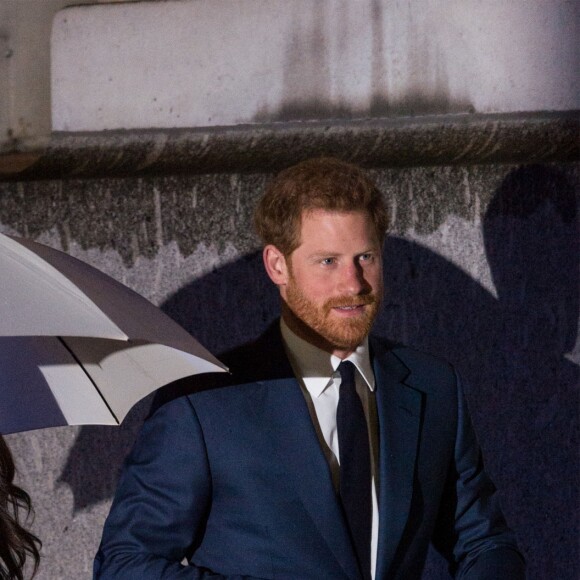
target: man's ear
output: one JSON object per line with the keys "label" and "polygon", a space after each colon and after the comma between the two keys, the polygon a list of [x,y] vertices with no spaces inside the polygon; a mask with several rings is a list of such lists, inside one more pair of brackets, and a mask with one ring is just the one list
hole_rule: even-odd
{"label": "man's ear", "polygon": [[278,286],[286,285],[288,281],[288,266],[285,257],[281,251],[273,245],[269,244],[263,249],[263,260],[266,271],[271,280]]}

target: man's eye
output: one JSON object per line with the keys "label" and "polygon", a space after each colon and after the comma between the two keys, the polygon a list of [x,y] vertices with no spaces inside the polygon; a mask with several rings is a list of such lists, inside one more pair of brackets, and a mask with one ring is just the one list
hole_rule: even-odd
{"label": "man's eye", "polygon": [[321,263],[324,265],[331,265],[335,263],[335,258],[324,258]]}
{"label": "man's eye", "polygon": [[373,260],[373,254],[371,253],[365,253],[360,256],[360,261],[363,262],[368,262]]}

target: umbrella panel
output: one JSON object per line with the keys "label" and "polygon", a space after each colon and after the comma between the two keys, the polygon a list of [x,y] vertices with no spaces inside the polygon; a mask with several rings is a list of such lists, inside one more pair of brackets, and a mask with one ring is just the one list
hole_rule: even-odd
{"label": "umbrella panel", "polygon": [[20,431],[82,423],[117,424],[87,375],[56,337],[0,337],[0,434],[6,434]]}
{"label": "umbrella panel", "polygon": [[7,237],[0,234],[0,383],[0,434],[63,425],[92,424],[119,424],[136,402],[157,388],[186,376],[207,372],[221,372],[228,370],[186,331],[143,297],[96,269],[64,253],[28,240]]}
{"label": "umbrella panel", "polygon": [[191,375],[210,372],[224,372],[224,367],[219,361],[215,363],[197,355],[157,343],[149,343],[145,341],[130,340],[126,342],[101,339],[89,339],[81,337],[61,339],[80,362],[96,386],[116,420],[120,423],[135,403],[161,386]]}
{"label": "umbrella panel", "polygon": [[163,345],[141,341],[124,341],[79,337],[0,337],[0,434],[55,426],[89,424],[116,425],[120,424],[134,404],[161,386],[187,376],[209,372],[223,372],[223,368],[199,356]]}
{"label": "umbrella panel", "polygon": [[[113,339],[126,340],[127,336],[93,300],[41,256],[32,249],[51,250],[41,245],[14,239],[0,233],[0,335],[5,336],[65,335],[80,336],[96,336]],[[52,254],[62,254],[70,264],[88,269],[91,267],[52,249]],[[108,278],[103,273],[93,275],[92,283],[97,285],[97,277],[101,280]]]}

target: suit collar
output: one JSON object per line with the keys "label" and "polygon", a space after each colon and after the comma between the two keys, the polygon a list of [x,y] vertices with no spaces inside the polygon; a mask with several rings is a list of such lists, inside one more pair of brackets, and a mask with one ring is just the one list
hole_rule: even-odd
{"label": "suit collar", "polygon": [[[281,334],[288,356],[296,375],[300,377],[309,393],[314,398],[319,397],[331,383],[339,365],[342,361],[336,356],[322,350],[296,335],[281,318],[280,325]],[[368,336],[347,359],[355,365],[368,387],[373,391],[375,383],[374,376],[370,360]]]}
{"label": "suit collar", "polygon": [[[369,342],[376,383],[376,397],[379,428],[379,529],[376,580],[383,580],[387,575],[396,557],[410,513],[421,421],[423,394],[414,383],[412,372],[397,355],[394,344],[371,337]],[[285,465],[306,509],[349,578],[360,578],[345,522],[333,486],[329,467],[322,451],[305,400],[294,377],[269,383],[268,412],[273,419],[271,426],[272,440],[277,447],[281,462]],[[270,335],[268,344],[279,347],[288,369],[290,365],[284,353],[279,329],[277,335]]]}
{"label": "suit collar", "polygon": [[[263,408],[269,420],[270,439],[305,508],[349,578],[360,578],[353,549],[333,485],[329,467],[322,451],[304,398],[285,352],[277,320],[261,338],[245,351],[253,371],[253,382],[264,383],[268,386]],[[379,475],[379,512],[380,516],[376,580],[381,580],[386,577],[395,558],[409,514],[412,496],[418,443],[421,423],[422,393],[412,385],[413,379],[411,371],[396,354],[395,345],[371,336],[369,343],[376,384],[376,396],[380,438]]]}

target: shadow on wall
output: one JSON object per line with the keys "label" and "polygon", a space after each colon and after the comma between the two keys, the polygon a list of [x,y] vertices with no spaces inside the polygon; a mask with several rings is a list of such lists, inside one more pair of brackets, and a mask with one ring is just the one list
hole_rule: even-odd
{"label": "shadow on wall", "polygon": [[[577,203],[573,187],[560,172],[543,166],[523,167],[508,174],[494,196],[483,223],[485,246],[497,293],[497,299],[457,267],[425,247],[400,238],[389,238],[384,252],[387,295],[375,332],[452,360],[467,380],[467,395],[489,470],[500,490],[505,513],[528,560],[528,578],[576,579],[579,573],[577,548],[578,520],[574,506],[578,506],[578,367],[564,356],[573,348],[577,333],[579,270]],[[260,254],[254,253],[202,278],[179,291],[164,304],[163,309],[192,333],[213,352],[224,352],[257,336],[278,313],[278,295],[263,271]],[[133,410],[121,428],[83,427],[60,478],[74,491],[76,511],[112,496],[118,472],[148,407],[147,400]],[[433,579],[449,577],[441,561],[431,556],[424,578]]]}
{"label": "shadow on wall", "polygon": [[556,578],[571,579],[578,578],[578,516],[569,506],[578,506],[578,366],[564,356],[575,347],[579,309],[579,269],[577,203],[573,187],[560,173],[544,166],[523,167],[508,174],[490,202],[483,224],[485,248],[497,294],[497,299],[449,263],[424,248],[400,239],[388,241],[385,258],[387,292],[385,307],[377,325],[379,332],[427,351],[444,356],[455,363],[468,383],[468,398],[489,471],[501,492],[503,507],[527,559],[530,579]]}

